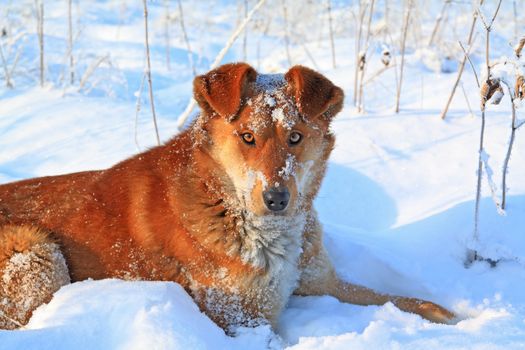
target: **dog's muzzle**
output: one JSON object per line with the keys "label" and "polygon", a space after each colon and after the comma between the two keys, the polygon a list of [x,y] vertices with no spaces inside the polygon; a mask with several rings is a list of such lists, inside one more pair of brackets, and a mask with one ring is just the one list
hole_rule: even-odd
{"label": "dog's muzzle", "polygon": [[270,210],[275,212],[284,210],[287,206],[289,202],[290,198],[290,194],[287,188],[281,188],[272,188],[269,190],[263,192],[263,197],[266,207]]}

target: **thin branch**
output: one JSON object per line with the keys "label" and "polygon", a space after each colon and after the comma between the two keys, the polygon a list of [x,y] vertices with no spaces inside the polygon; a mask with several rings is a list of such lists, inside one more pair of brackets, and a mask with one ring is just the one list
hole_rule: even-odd
{"label": "thin branch", "polygon": [[[246,61],[247,59],[247,26],[244,31],[243,40],[243,61]],[[244,0],[244,16],[246,17],[248,13],[248,0]]]}
{"label": "thin branch", "polygon": [[354,93],[353,97],[354,105],[357,105],[358,89],[359,84],[358,83],[359,75],[360,57],[361,45],[362,25],[367,8],[369,4],[363,4],[362,0],[359,0],[359,9],[360,9],[358,25],[358,34],[355,40],[356,47],[355,54],[355,64],[354,87]]}
{"label": "thin branch", "polygon": [[82,90],[85,85],[91,76],[98,67],[105,61],[109,60],[109,55],[104,55],[106,56],[99,57],[99,59],[95,61],[93,61],[91,65],[87,68],[82,77],[79,84],[78,91]]}
{"label": "thin branch", "polygon": [[148,79],[149,91],[150,102],[152,114],[153,121],[157,142],[158,146],[161,144],[160,139],[155,110],[153,91],[151,72],[150,52],[149,45],[148,18],[147,0],[143,0],[144,14],[145,36],[146,55],[147,63],[147,67],[146,74]]}
{"label": "thin branch", "polygon": [[333,68],[335,69],[336,67],[336,58],[334,40],[333,32],[332,17],[331,4],[331,0],[328,0],[328,6],[327,6],[329,25],[329,31],[331,47]]}
{"label": "thin branch", "polygon": [[4,69],[4,73],[6,82],[6,87],[11,88],[13,88],[13,85],[11,81],[11,76],[8,68],[8,64],[6,59],[4,55],[2,45],[0,45],[0,57],[2,61],[2,65]]}
{"label": "thin branch", "polygon": [[289,45],[289,37],[288,20],[287,9],[286,0],[282,0],[283,17],[284,21],[285,37],[285,46],[287,58],[288,62],[290,66],[292,65],[291,54],[290,56]]}
{"label": "thin branch", "polygon": [[[226,44],[223,48],[219,53],[210,67],[210,70],[216,68],[220,63],[224,57],[235,41],[242,32],[245,27],[249,22],[258,9],[264,4],[266,0],[259,0],[259,1],[250,12],[246,18],[242,22],[234,32],[229,39]],[[187,119],[196,105],[196,101],[192,98],[184,111],[177,120],[177,126],[180,130],[183,127]]]}
{"label": "thin branch", "polygon": [[138,140],[138,120],[139,114],[141,110],[141,103],[142,93],[144,86],[146,76],[144,73],[142,76],[140,87],[137,94],[136,109],[135,117],[134,130],[134,138],[137,148],[140,152],[140,146]]}
{"label": "thin branch", "polygon": [[70,64],[69,66],[70,74],[70,84],[72,85],[74,84],[75,74],[74,67],[73,46],[73,41],[72,14],[72,0],[68,0],[68,52]]}
{"label": "thin branch", "polygon": [[170,38],[170,12],[169,5],[170,1],[168,0],[164,0],[165,17],[164,22],[164,31],[165,45],[166,65],[168,70],[171,70],[171,57],[170,53],[171,49]]}
{"label": "thin branch", "polygon": [[[454,85],[448,99],[444,109],[443,110],[440,117],[441,119],[445,119],[446,116],[451,103],[456,91],[457,87],[462,76],[468,55],[465,55],[461,61],[458,71],[458,74]],[[467,45],[471,48],[473,42],[475,25],[476,25],[478,14],[475,10],[473,14],[473,19],[471,25],[467,41]],[[482,5],[484,0],[480,0],[480,5]],[[475,74],[476,78],[477,78],[476,72]],[[475,73],[475,68],[474,71]],[[479,81],[478,84],[479,86]]]}
{"label": "thin branch", "polygon": [[[478,75],[472,62],[469,55],[469,52],[467,52],[464,47],[460,41],[458,41],[459,44],[462,49],[467,60],[468,60],[474,74],[478,88],[482,87],[481,86],[479,80]],[[469,47],[469,51],[470,51],[471,47]]]}
{"label": "thin branch", "polygon": [[506,177],[508,170],[508,165],[510,160],[512,149],[514,144],[516,129],[517,131],[516,122],[516,108],[514,102],[514,97],[512,93],[512,89],[508,85],[507,87],[511,101],[512,111],[511,134],[507,151],[506,156],[504,161],[502,179],[502,201],[501,205],[503,210],[505,210],[506,204]]}
{"label": "thin branch", "polygon": [[363,81],[365,74],[367,63],[367,59],[366,57],[369,45],[370,36],[373,13],[375,2],[375,0],[371,0],[369,15],[367,26],[367,32],[365,42],[365,46],[366,48],[364,52],[363,58],[363,62],[361,71],[361,75],[359,81],[358,104],[358,111],[362,112],[364,108],[363,97]]}
{"label": "thin branch", "polygon": [[400,76],[397,92],[396,103],[396,107],[395,112],[399,114],[400,97],[403,78],[403,72],[405,56],[406,41],[410,19],[410,16],[412,8],[412,0],[408,0],[407,11],[404,23],[404,27],[402,43],[401,52]]}
{"label": "thin branch", "polygon": [[428,46],[432,46],[434,40],[439,28],[441,22],[445,13],[446,9],[450,3],[452,1],[448,0],[443,1],[443,6],[440,13],[436,19],[436,21],[431,35],[428,44]]}
{"label": "thin branch", "polygon": [[181,28],[188,53],[188,59],[190,63],[192,70],[194,76],[198,75],[197,74],[195,65],[193,59],[193,53],[191,48],[190,43],[185,26],[184,14],[182,5],[181,0],[178,0],[178,7],[180,15],[180,22]]}

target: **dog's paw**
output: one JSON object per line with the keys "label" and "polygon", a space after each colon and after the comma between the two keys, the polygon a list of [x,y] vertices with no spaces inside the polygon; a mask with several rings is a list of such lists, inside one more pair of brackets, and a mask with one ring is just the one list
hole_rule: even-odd
{"label": "dog's paw", "polygon": [[448,324],[453,324],[457,317],[454,313],[434,303],[428,301],[412,298],[397,298],[393,303],[402,310],[408,312],[415,313],[428,320],[435,323]]}

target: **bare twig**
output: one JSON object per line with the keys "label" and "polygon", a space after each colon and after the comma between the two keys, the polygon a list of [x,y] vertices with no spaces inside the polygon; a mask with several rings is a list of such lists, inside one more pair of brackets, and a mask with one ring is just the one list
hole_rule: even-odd
{"label": "bare twig", "polygon": [[502,179],[502,199],[501,206],[504,211],[506,207],[506,194],[507,190],[506,183],[506,178],[508,170],[508,166],[510,159],[515,138],[515,133],[519,126],[516,125],[516,108],[514,102],[514,96],[509,86],[507,86],[511,102],[512,113],[511,132],[510,138],[506,155],[504,162],[503,168]]}
{"label": "bare twig", "polygon": [[145,79],[146,75],[144,73],[142,76],[140,87],[137,93],[136,108],[135,120],[134,129],[134,137],[137,148],[140,152],[140,146],[138,140],[138,118],[141,108],[141,102],[142,92],[144,87]]}
{"label": "bare twig", "polygon": [[42,88],[44,85],[44,7],[43,0],[35,0],[36,11],[37,21],[37,29],[39,45],[39,51],[40,73],[40,84]]}
{"label": "bare twig", "polygon": [[361,71],[361,75],[359,81],[358,105],[358,109],[361,113],[364,109],[363,96],[363,86],[364,86],[363,82],[365,74],[368,59],[366,57],[369,45],[372,17],[374,8],[375,0],[371,0],[368,22],[367,27],[367,32],[365,42],[365,48],[366,48],[364,52],[363,63]]}
{"label": "bare twig", "polygon": [[[458,42],[464,53],[465,57],[469,62],[469,63],[472,68],[475,78],[478,88],[482,87],[481,86],[479,80],[478,75],[472,62],[469,55],[469,52],[467,52],[464,47],[460,41],[458,41]],[[469,48],[469,51],[472,47],[471,45]]]}
{"label": "bare twig", "polygon": [[292,62],[289,49],[289,35],[288,20],[287,7],[286,0],[282,0],[283,17],[284,21],[285,37],[284,36],[285,42],[285,46],[288,63],[291,67],[292,63]]}
{"label": "bare twig", "polygon": [[328,16],[329,26],[329,31],[331,47],[333,68],[335,69],[336,67],[336,60],[335,49],[333,32],[333,28],[332,21],[331,0],[328,0],[327,5]]}
{"label": "bare twig", "polygon": [[74,64],[73,49],[73,37],[72,16],[72,0],[68,0],[68,52],[70,64],[69,66],[70,76],[70,84],[72,85],[74,84],[75,74]]}
{"label": "bare twig", "polygon": [[91,65],[87,68],[82,77],[79,84],[78,91],[82,90],[89,79],[96,69],[104,62],[109,60],[109,55],[104,55],[106,56],[99,57],[97,60],[93,61]]}
{"label": "bare twig", "polygon": [[147,66],[146,74],[148,79],[149,91],[150,103],[152,114],[153,121],[157,142],[158,146],[161,144],[160,139],[157,123],[154,101],[151,73],[150,51],[149,46],[148,18],[147,0],[143,0],[144,15],[145,35],[146,56]]}
{"label": "bare twig", "polygon": [[359,74],[361,44],[362,26],[364,18],[368,4],[363,4],[363,0],[359,0],[359,6],[360,14],[359,12],[358,30],[358,34],[355,40],[356,49],[355,52],[356,56],[355,57],[355,65],[354,86],[354,95],[353,97],[354,105],[357,105],[358,84]]}
{"label": "bare twig", "polygon": [[4,73],[5,77],[6,85],[7,88],[13,88],[13,85],[11,81],[11,77],[10,72],[8,68],[8,64],[6,59],[4,55],[2,45],[0,45],[0,57],[2,61],[2,65],[4,69]]}
{"label": "bare twig", "polygon": [[402,41],[401,52],[400,77],[397,91],[396,102],[396,107],[395,112],[399,114],[400,97],[403,78],[404,61],[405,57],[406,40],[408,31],[408,28],[410,20],[410,16],[412,8],[412,0],[408,0],[408,1],[404,23],[403,37]]}
{"label": "bare twig", "polygon": [[165,45],[166,65],[168,70],[171,70],[171,57],[170,50],[171,52],[170,35],[170,10],[169,5],[170,1],[168,0],[164,0],[165,17],[164,22],[164,29]]}
{"label": "bare twig", "polygon": [[[481,185],[483,161],[484,145],[485,119],[486,105],[485,101],[487,96],[482,96],[481,113],[482,120],[481,125],[480,138],[478,156],[478,164],[477,177],[474,222],[473,242],[479,242],[479,209],[481,194]],[[490,85],[490,70],[489,57],[490,33],[492,26],[499,10],[502,1],[500,0],[494,15],[488,27],[485,20],[481,14],[481,12],[478,8],[478,13],[484,25],[486,32],[486,43],[485,47],[486,63],[487,72],[486,83]],[[477,252],[468,250],[467,253],[467,263],[469,264],[473,262],[472,258],[477,257]]]}
{"label": "bare twig", "polygon": [[[247,28],[246,26],[244,30],[243,41],[243,61],[246,61],[247,59]],[[248,13],[248,0],[244,0],[244,17],[246,17]]]}
{"label": "bare twig", "polygon": [[[444,109],[443,110],[440,117],[441,119],[445,119],[446,116],[451,103],[458,85],[463,73],[466,61],[469,57],[467,53],[461,61],[458,71],[458,74],[454,85],[448,99]],[[477,22],[478,12],[474,10],[472,23],[470,28],[469,35],[467,41],[467,45],[471,48],[473,41],[473,36],[476,23]],[[484,0],[480,0],[480,5],[482,5]],[[476,77],[477,80],[477,74]],[[479,80],[478,83],[479,86]]]}
{"label": "bare twig", "polygon": [[432,46],[434,40],[439,28],[441,22],[444,16],[446,10],[451,1],[449,0],[444,0],[443,5],[440,13],[436,19],[436,21],[431,35],[428,44],[428,46]]}
{"label": "bare twig", "polygon": [[178,0],[178,7],[180,15],[180,22],[181,28],[188,53],[188,57],[192,70],[194,76],[197,76],[196,69],[193,59],[193,53],[190,44],[185,26],[184,14],[182,5],[181,0]]}
{"label": "bare twig", "polygon": [[[244,28],[249,22],[253,16],[258,10],[265,2],[267,0],[260,0],[252,9],[230,37],[226,44],[216,57],[209,69],[213,69],[217,67],[240,34],[241,34]],[[196,101],[192,98],[183,112],[178,119],[177,125],[180,130],[184,125],[187,119],[196,105]]]}

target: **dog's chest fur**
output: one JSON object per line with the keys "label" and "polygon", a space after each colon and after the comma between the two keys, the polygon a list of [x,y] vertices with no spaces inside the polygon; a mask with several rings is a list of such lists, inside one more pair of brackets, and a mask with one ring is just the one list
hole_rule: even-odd
{"label": "dog's chest fur", "polygon": [[237,254],[248,268],[243,276],[233,275],[225,267],[208,271],[216,282],[212,285],[204,285],[193,279],[191,273],[187,274],[190,284],[190,289],[196,300],[216,322],[227,327],[239,325],[255,325],[269,321],[274,323],[278,315],[297,286],[300,275],[299,266],[299,259],[302,252],[302,237],[305,224],[305,215],[256,217],[245,213],[238,219],[237,226],[239,242],[231,243],[229,254]]}

